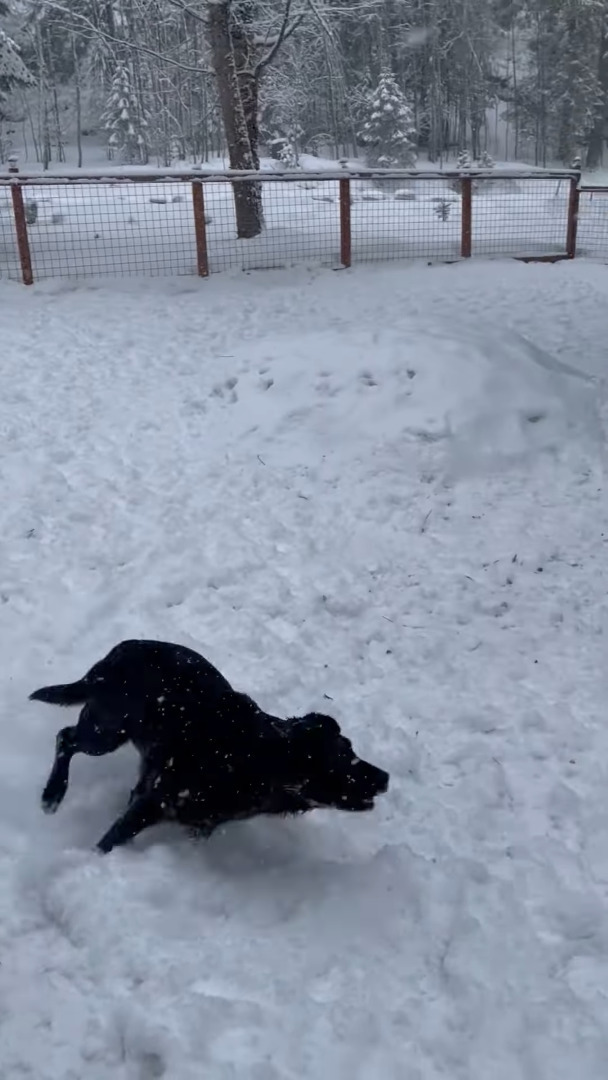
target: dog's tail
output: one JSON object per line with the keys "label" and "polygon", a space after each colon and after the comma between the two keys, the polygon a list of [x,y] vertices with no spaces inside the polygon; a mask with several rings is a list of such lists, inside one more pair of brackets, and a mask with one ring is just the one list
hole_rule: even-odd
{"label": "dog's tail", "polygon": [[90,694],[90,687],[84,679],[73,683],[44,687],[36,690],[30,694],[30,700],[43,702],[56,705],[67,706],[83,704],[88,701]]}

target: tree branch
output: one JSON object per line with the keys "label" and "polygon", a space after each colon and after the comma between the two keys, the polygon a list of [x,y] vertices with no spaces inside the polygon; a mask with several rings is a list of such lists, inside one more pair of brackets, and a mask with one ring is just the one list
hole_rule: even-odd
{"label": "tree branch", "polygon": [[183,1],[185,0],[166,0],[170,5],[177,8],[205,26],[207,26],[207,17],[194,9],[188,4]]}
{"label": "tree branch", "polygon": [[292,4],[292,0],[286,0],[282,22],[275,40],[265,57],[261,58],[255,66],[254,71],[254,76],[259,76],[263,70],[271,64],[284,43],[295,31],[305,18],[305,12],[301,12],[290,24],[290,17]]}
{"label": "tree branch", "polygon": [[142,53],[187,72],[199,75],[211,75],[212,72],[204,68],[185,64],[170,57],[162,54],[146,46],[135,44],[126,39],[116,37],[101,29],[82,13],[71,11],[56,0],[43,0],[44,6],[53,10],[58,11],[72,19],[80,20],[80,25],[66,22],[66,28],[76,33],[82,33],[83,29],[87,29],[91,35],[101,37],[104,41],[121,46],[135,52]]}

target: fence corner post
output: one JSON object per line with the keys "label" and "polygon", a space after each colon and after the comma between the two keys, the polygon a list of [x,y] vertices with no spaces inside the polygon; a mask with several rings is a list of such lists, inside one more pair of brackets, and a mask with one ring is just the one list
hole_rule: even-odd
{"label": "fence corner post", "polygon": [[340,259],[341,265],[345,268],[350,268],[352,259],[351,215],[350,179],[342,178],[339,181],[340,205]]}
{"label": "fence corner post", "polygon": [[202,180],[193,180],[192,185],[192,194],[197,260],[197,272],[200,277],[209,277],[209,269],[206,228],[203,185]]}
{"label": "fence corner post", "polygon": [[566,251],[568,259],[574,259],[576,255],[576,247],[580,197],[580,186],[581,174],[580,170],[570,179],[570,186],[568,206],[567,234],[566,239]]}
{"label": "fence corner post", "polygon": [[470,258],[472,253],[472,178],[469,176],[462,176],[460,181],[461,185],[461,258]]}
{"label": "fence corner post", "polygon": [[[27,226],[27,221],[22,187],[16,179],[11,182],[11,193],[18,251],[21,269],[23,285],[33,285],[32,263]],[[19,171],[16,156],[9,157],[8,169],[9,173],[17,175]]]}

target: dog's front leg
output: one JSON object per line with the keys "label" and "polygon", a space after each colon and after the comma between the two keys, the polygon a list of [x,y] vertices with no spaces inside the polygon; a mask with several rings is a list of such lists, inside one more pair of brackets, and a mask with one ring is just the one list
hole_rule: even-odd
{"label": "dog's front leg", "polygon": [[146,747],[137,747],[140,754],[139,774],[137,783],[130,793],[128,806],[130,806],[141,797],[153,791],[162,769],[165,765],[169,754],[163,744]]}
{"label": "dog's front leg", "polygon": [[132,801],[126,811],[113,825],[97,844],[98,850],[104,854],[110,852],[114,847],[122,845],[132,839],[146,828],[158,823],[163,819],[164,815],[163,807],[158,799],[150,795],[143,794]]}

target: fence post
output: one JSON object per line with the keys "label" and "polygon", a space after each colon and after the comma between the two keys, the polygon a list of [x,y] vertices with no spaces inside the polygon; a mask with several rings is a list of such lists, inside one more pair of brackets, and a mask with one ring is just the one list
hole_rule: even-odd
{"label": "fence post", "polygon": [[577,176],[571,178],[569,196],[566,247],[567,257],[574,260],[576,253],[576,248],[580,195],[580,171]]}
{"label": "fence post", "polygon": [[203,184],[201,180],[196,180],[192,182],[192,195],[195,231],[197,258],[197,270],[199,276],[204,277],[209,276],[209,270],[206,229]]}
{"label": "fence post", "polygon": [[[11,193],[16,233],[17,245],[20,261],[23,285],[33,285],[33,278],[32,265],[22,187],[16,180],[11,183]],[[9,160],[8,171],[14,174],[18,174],[18,167],[16,158],[12,156]]]}
{"label": "fence post", "polygon": [[343,267],[348,269],[351,265],[352,246],[351,241],[351,214],[350,183],[350,179],[340,179],[339,183],[340,199],[340,260]]}
{"label": "fence post", "polygon": [[472,177],[461,177],[461,257],[470,259],[472,251]]}

